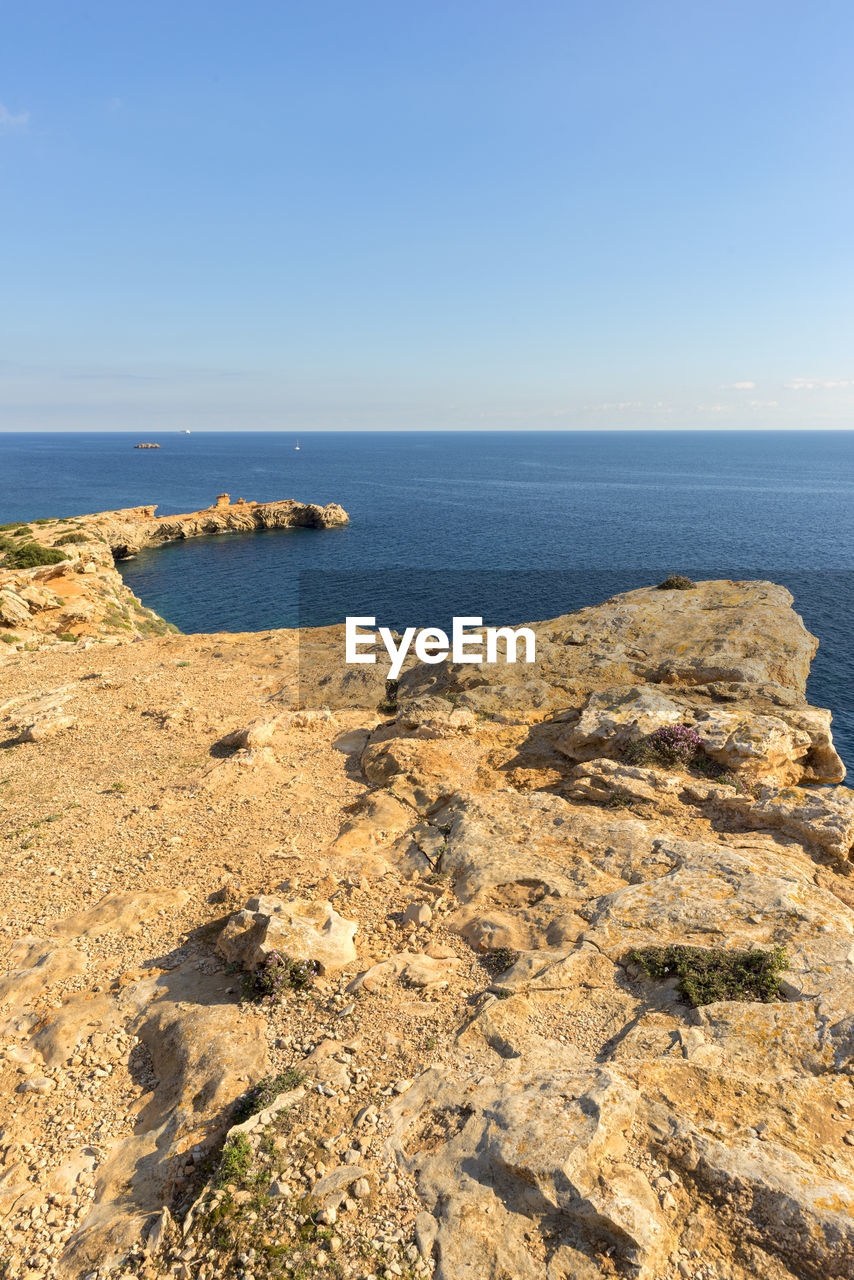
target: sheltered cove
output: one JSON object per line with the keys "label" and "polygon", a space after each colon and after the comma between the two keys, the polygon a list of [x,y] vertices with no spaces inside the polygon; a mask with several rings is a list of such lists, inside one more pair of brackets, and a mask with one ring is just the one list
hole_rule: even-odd
{"label": "sheltered cove", "polygon": [[[117,626],[101,599],[127,603],[112,553],[266,519],[340,522],[340,509],[231,503],[158,522],[152,507],[91,517],[63,563],[0,573],[0,600],[26,602],[31,646],[5,645],[0,733],[7,868],[0,889],[4,921],[0,1251],[14,1277],[266,1277],[306,1274],[533,1280],[793,1280],[854,1274],[854,799],[832,741],[830,713],[807,704],[804,687],[816,645],[782,587],[766,582],[704,582],[687,591],[641,590],[538,624],[535,665],[408,665],[388,711],[382,666],[354,672],[343,662],[344,628],[183,637],[151,615]],[[44,616],[78,601],[86,608],[72,646]],[[676,726],[693,751],[679,764],[654,748]],[[702,982],[688,969],[667,977],[675,947],[703,958]],[[750,987],[742,956],[770,956],[762,987]],[[45,545],[56,546],[75,522],[36,526]],[[725,996],[694,1007],[684,989]]]}

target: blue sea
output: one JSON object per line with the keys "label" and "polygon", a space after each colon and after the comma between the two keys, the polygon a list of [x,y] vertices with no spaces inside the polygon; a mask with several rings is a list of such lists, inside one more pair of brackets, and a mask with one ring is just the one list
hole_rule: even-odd
{"label": "blue sea", "polygon": [[[822,640],[807,690],[812,702],[833,709],[836,746],[854,766],[854,655],[849,637],[854,595],[854,432],[380,432],[304,433],[293,433],[0,434],[0,523],[156,503],[161,513],[187,512],[208,506],[221,491],[250,500],[294,499],[343,505],[352,518],[348,527],[328,531],[290,530],[200,539],[141,554],[120,566],[126,582],[145,603],[186,632],[232,631],[339,622],[348,614],[373,614],[390,625],[441,625],[452,613],[479,614],[488,622],[519,622],[550,617],[676,572],[696,577],[767,577],[788,585],[807,626]],[[138,439],[158,439],[160,450],[133,450]]]}

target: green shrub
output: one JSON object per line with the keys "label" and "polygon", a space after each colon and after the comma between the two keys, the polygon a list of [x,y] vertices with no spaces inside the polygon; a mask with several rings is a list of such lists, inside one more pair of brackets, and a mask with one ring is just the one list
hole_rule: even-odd
{"label": "green shrub", "polygon": [[610,795],[606,803],[607,807],[615,810],[629,808],[633,807],[634,799],[631,793],[621,788],[616,788]]}
{"label": "green shrub", "polygon": [[[629,742],[622,750],[622,757],[626,762],[636,765],[657,765],[677,770],[688,769],[695,771],[711,781],[731,787],[743,796],[755,795],[755,787],[707,755],[703,740],[692,726],[676,724],[662,727],[640,739]],[[623,799],[615,800],[616,792],[609,803],[612,807],[620,807],[629,802]]]}
{"label": "green shrub", "polygon": [[669,575],[663,582],[659,583],[657,589],[662,590],[686,590],[695,589],[696,585],[694,581],[683,575]]}
{"label": "green shrub", "polygon": [[241,1123],[250,1117],[270,1107],[276,1098],[297,1088],[304,1079],[304,1075],[294,1068],[290,1068],[284,1072],[263,1079],[244,1093],[236,1104],[233,1117],[234,1123]]}
{"label": "green shrub", "polygon": [[490,973],[497,976],[509,970],[520,958],[519,952],[507,947],[500,947],[492,950],[483,957],[483,964]]}
{"label": "green shrub", "polygon": [[55,546],[61,546],[73,544],[82,544],[91,540],[84,533],[78,532],[71,532],[55,540]]}
{"label": "green shrub", "polygon": [[11,634],[0,633],[0,641],[10,645],[19,642],[20,638],[17,635]]}
{"label": "green shrub", "polygon": [[692,767],[710,780],[720,784],[730,786],[740,794],[744,796],[754,795],[756,790],[756,784],[749,783],[730,770],[726,770],[721,764],[702,754],[692,761]]}
{"label": "green shrub", "polygon": [[740,950],[724,950],[678,945],[632,949],[626,959],[640,966],[649,977],[659,980],[678,976],[678,991],[685,1002],[694,1007],[727,1000],[772,1002],[783,998],[780,993],[780,973],[788,968],[788,958],[784,948]]}
{"label": "green shrub", "polygon": [[68,559],[67,555],[58,549],[46,547],[36,542],[27,542],[22,545],[6,553],[5,562],[5,567],[9,568],[24,569],[47,565],[55,564]]}
{"label": "green shrub", "polygon": [[381,714],[386,714],[393,715],[397,713],[398,709],[399,680],[387,680],[385,686],[385,691],[383,700],[378,704],[377,709]]}
{"label": "green shrub", "polygon": [[215,1186],[222,1187],[232,1183],[242,1183],[252,1166],[253,1152],[251,1144],[247,1136],[241,1133],[229,1138],[223,1146],[219,1168],[215,1181]]}
{"label": "green shrub", "polygon": [[57,633],[57,638],[62,641],[74,643],[78,641],[79,637],[73,633],[68,632]]}

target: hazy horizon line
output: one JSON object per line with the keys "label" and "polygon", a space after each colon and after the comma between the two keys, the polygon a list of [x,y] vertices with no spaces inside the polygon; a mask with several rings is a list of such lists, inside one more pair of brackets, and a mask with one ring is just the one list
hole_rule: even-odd
{"label": "hazy horizon line", "polygon": [[[789,426],[719,426],[593,427],[435,427],[420,428],[392,427],[326,427],[292,428],[236,427],[187,428],[173,427],[152,432],[153,436],[196,434],[276,434],[296,437],[320,434],[412,434],[485,434],[679,434],[764,434],[777,432],[796,433],[835,433],[854,432],[854,423],[850,426],[817,426],[811,427]],[[92,434],[140,436],[139,429],[90,427],[86,428],[53,428],[31,429],[0,428],[0,435],[63,435]]]}

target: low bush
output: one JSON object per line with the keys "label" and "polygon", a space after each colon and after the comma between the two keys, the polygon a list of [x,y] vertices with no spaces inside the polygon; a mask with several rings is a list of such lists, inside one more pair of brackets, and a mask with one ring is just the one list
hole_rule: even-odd
{"label": "low bush", "polygon": [[78,532],[71,532],[56,539],[55,546],[61,546],[75,544],[82,544],[91,540],[84,533]]}
{"label": "low bush", "polygon": [[520,956],[519,952],[507,947],[502,947],[491,950],[483,957],[483,964],[490,973],[497,976],[509,970],[518,960]]}
{"label": "low bush", "polygon": [[55,548],[48,548],[36,542],[27,542],[5,553],[5,568],[26,569],[40,566],[56,564],[69,558],[65,553]]}
{"label": "low bush", "polygon": [[705,755],[701,755],[692,762],[692,767],[710,780],[734,788],[739,794],[747,796],[754,794],[754,789],[751,785],[734,773],[725,769],[722,765]]}
{"label": "low bush", "polygon": [[252,1146],[247,1136],[241,1133],[227,1140],[222,1149],[219,1169],[214,1184],[219,1187],[224,1187],[230,1184],[242,1182],[251,1168],[253,1156]]}
{"label": "low bush", "polygon": [[665,580],[658,584],[657,590],[688,590],[696,588],[696,583],[685,575],[669,575]]}
{"label": "low bush", "polygon": [[387,680],[385,686],[385,691],[383,700],[379,703],[377,709],[382,714],[386,714],[393,715],[397,713],[398,707],[399,680]]}
{"label": "low bush", "polygon": [[[713,782],[730,786],[740,794],[748,796],[755,792],[751,785],[707,755],[702,738],[693,727],[681,724],[662,727],[641,739],[629,743],[622,751],[623,759],[629,763],[639,765],[661,765],[676,769],[691,769]],[[626,793],[614,792],[609,802],[610,807],[626,807],[632,800]]]}
{"label": "low bush", "polygon": [[630,951],[626,959],[640,966],[649,977],[660,980],[677,976],[679,994],[689,1005],[696,1007],[720,1001],[753,1001],[770,1002],[780,1000],[780,974],[788,968],[788,959],[784,948],[740,950],[721,950],[673,944],[666,946],[652,946]]}
{"label": "low bush", "polygon": [[607,807],[615,810],[629,808],[633,807],[634,798],[630,792],[620,788],[616,788],[610,795],[606,803]]}
{"label": "low bush", "polygon": [[290,1092],[298,1087],[305,1077],[293,1067],[284,1072],[263,1079],[246,1091],[236,1103],[233,1115],[234,1123],[242,1123],[252,1116],[267,1109],[281,1094]]}

